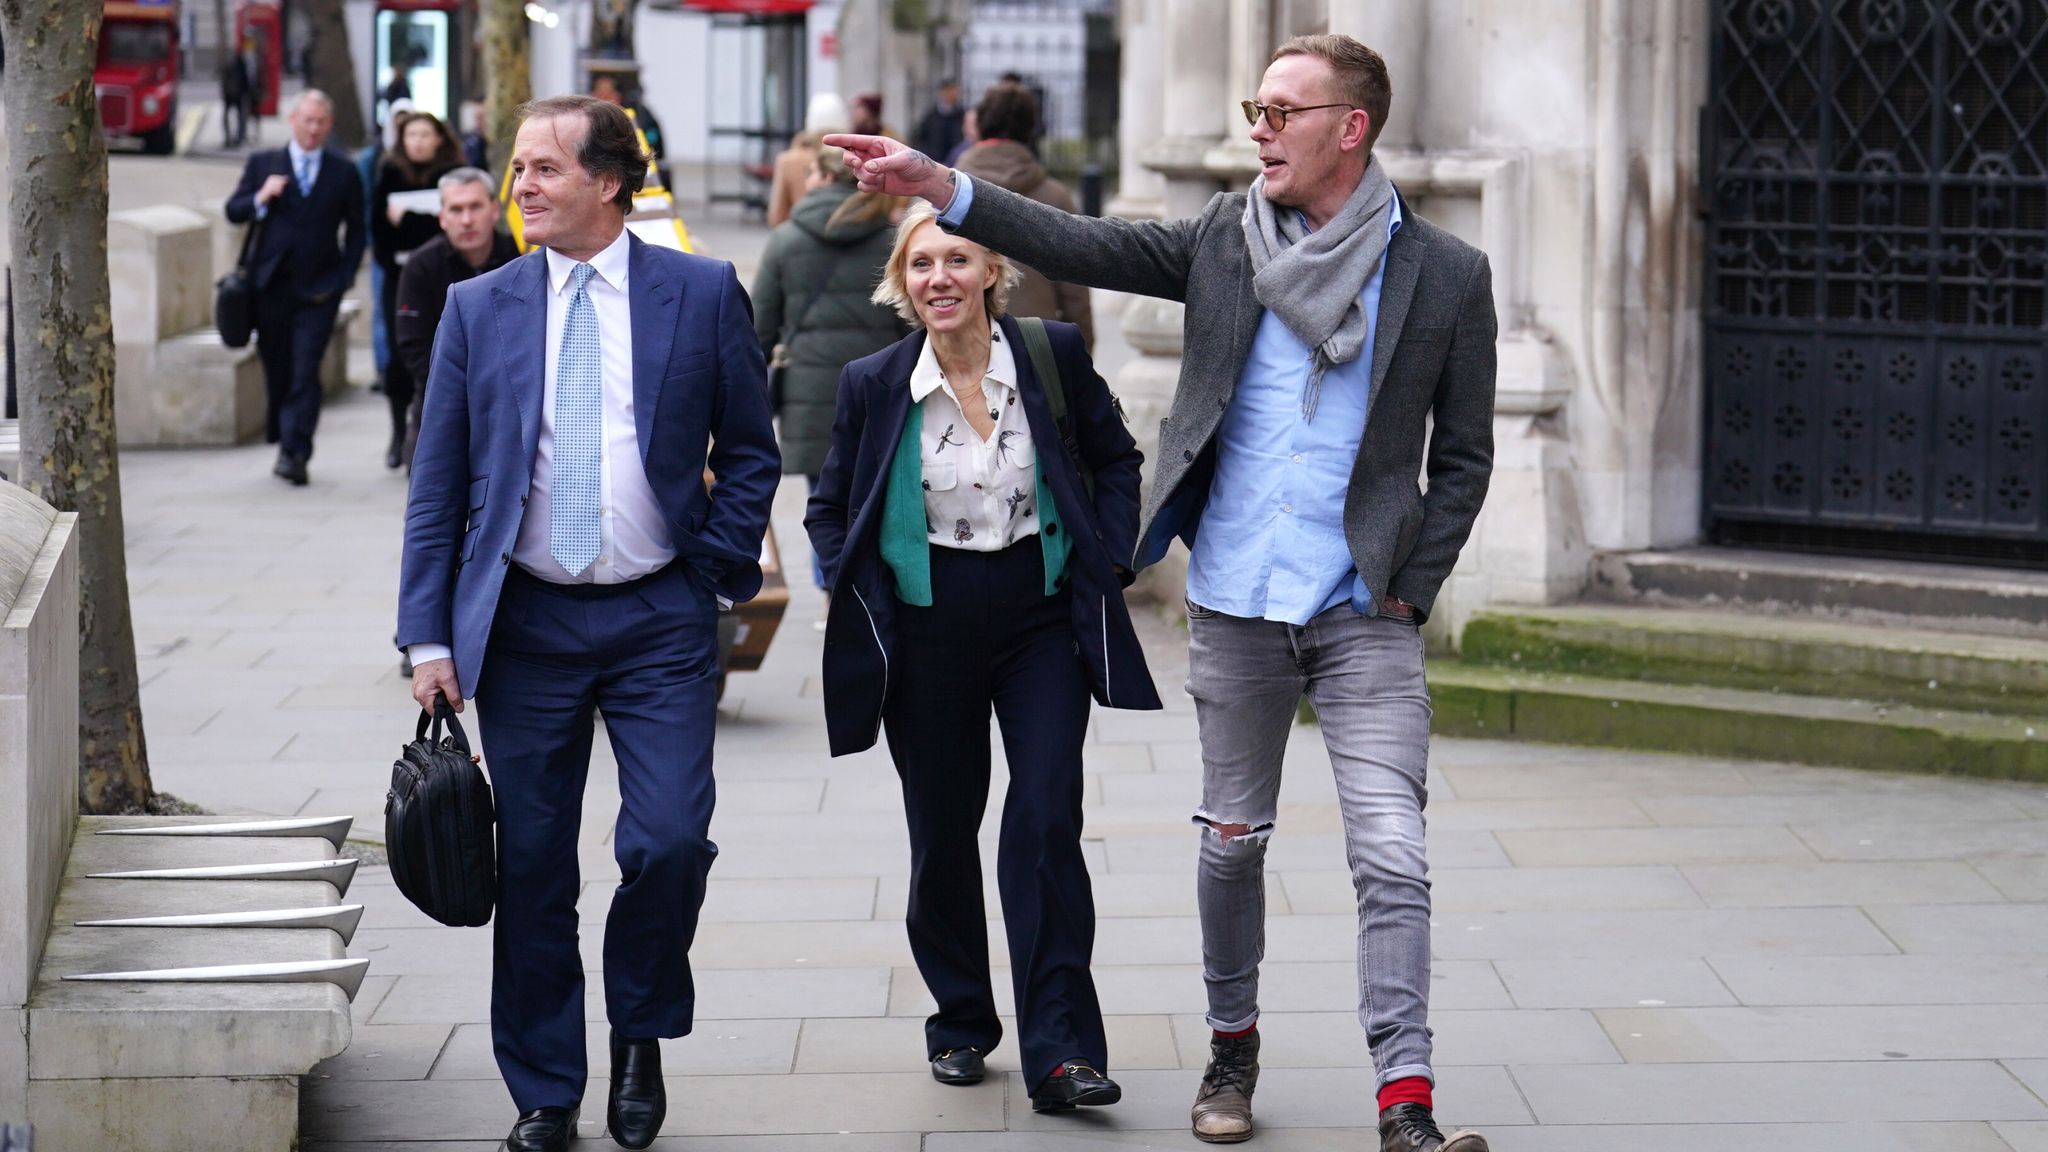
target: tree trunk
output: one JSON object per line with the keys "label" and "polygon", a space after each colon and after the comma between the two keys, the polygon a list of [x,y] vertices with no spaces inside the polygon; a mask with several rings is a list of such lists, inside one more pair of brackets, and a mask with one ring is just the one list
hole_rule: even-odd
{"label": "tree trunk", "polygon": [[485,42],[484,56],[486,107],[486,137],[492,162],[500,174],[509,160],[518,125],[517,108],[532,98],[529,30],[523,0],[481,0]]}
{"label": "tree trunk", "polygon": [[80,802],[86,812],[140,811],[151,797],[130,612],[114,416],[115,349],[112,341],[107,247],[108,175],[93,79],[102,12],[102,0],[0,0],[0,31],[8,56],[3,80],[9,164],[9,227],[19,329],[18,365],[22,485],[57,507],[80,516]]}
{"label": "tree trunk", "polygon": [[334,103],[334,139],[351,151],[360,148],[368,138],[362,100],[356,87],[356,74],[347,32],[342,0],[305,0],[303,8],[311,33],[311,48],[308,55],[308,85],[326,93]]}

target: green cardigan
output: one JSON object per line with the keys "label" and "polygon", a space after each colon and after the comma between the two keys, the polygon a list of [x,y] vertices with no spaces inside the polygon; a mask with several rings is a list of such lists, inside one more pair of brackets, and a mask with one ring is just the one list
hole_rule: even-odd
{"label": "green cardigan", "polygon": [[[895,578],[897,598],[905,604],[929,607],[933,603],[929,536],[923,496],[921,452],[922,400],[911,406],[891,464],[880,532],[880,554]],[[1043,554],[1046,596],[1053,595],[1063,581],[1072,544],[1069,533],[1060,530],[1059,514],[1040,469],[1036,469],[1035,498],[1040,525],[1039,538]]]}

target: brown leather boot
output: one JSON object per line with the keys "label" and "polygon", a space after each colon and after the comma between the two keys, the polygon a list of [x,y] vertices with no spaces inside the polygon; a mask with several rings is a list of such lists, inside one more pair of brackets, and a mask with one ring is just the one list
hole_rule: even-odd
{"label": "brown leather boot", "polygon": [[1259,1034],[1254,1031],[1242,1037],[1212,1037],[1211,1054],[1191,1114],[1192,1130],[1197,1139],[1209,1143],[1238,1143],[1248,1140],[1253,1134],[1251,1099],[1258,1077]]}

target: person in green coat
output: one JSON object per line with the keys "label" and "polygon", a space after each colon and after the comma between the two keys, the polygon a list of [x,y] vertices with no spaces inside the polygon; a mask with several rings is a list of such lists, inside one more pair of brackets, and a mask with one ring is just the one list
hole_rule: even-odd
{"label": "person in green coat", "polygon": [[[802,474],[814,489],[831,441],[838,380],[843,366],[897,342],[908,330],[893,311],[870,300],[890,254],[901,199],[857,191],[855,171],[846,164],[839,148],[822,149],[809,174],[804,195],[788,220],[775,228],[763,253],[752,291],[756,333],[771,364],[782,364],[777,412],[779,445],[785,474]],[[815,555],[812,563],[814,583],[822,591],[827,586]]]}

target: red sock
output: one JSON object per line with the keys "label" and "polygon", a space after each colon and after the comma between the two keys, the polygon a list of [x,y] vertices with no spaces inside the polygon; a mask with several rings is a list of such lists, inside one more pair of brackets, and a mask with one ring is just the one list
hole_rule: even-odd
{"label": "red sock", "polygon": [[1432,1083],[1428,1078],[1417,1076],[1395,1080],[1380,1088],[1377,1095],[1378,1108],[1382,1111],[1400,1103],[1414,1103],[1433,1110]]}
{"label": "red sock", "polygon": [[1241,1038],[1250,1035],[1256,1031],[1256,1023],[1239,1031],[1227,1032],[1214,1029],[1214,1036],[1218,1038],[1233,1039]]}

